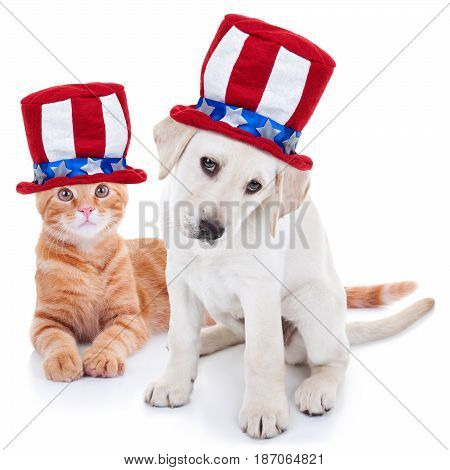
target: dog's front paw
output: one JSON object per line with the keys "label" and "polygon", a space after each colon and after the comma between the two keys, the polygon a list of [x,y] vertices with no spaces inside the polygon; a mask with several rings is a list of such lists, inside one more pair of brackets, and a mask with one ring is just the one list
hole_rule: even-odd
{"label": "dog's front paw", "polygon": [[85,374],[94,377],[100,377],[109,378],[124,374],[125,366],[124,359],[114,351],[109,349],[99,349],[93,345],[85,350],[83,362],[84,370]]}
{"label": "dog's front paw", "polygon": [[63,351],[56,352],[48,356],[43,363],[43,368],[47,379],[62,382],[70,382],[79,379],[83,374],[83,368],[81,358],[77,352],[63,350]]}
{"label": "dog's front paw", "polygon": [[295,394],[295,402],[300,411],[311,416],[320,416],[332,409],[334,406],[336,398],[337,387],[335,382],[319,376],[311,376],[304,381],[298,388]]}
{"label": "dog's front paw", "polygon": [[187,403],[193,388],[193,380],[181,380],[161,378],[160,380],[149,384],[145,392],[145,401],[152,406],[157,407],[170,407],[172,408],[179,407]]}
{"label": "dog's front paw", "polygon": [[239,415],[239,424],[243,432],[246,432],[250,437],[258,439],[268,439],[276,436],[286,430],[288,423],[288,419],[289,413],[287,400],[285,396],[281,396],[276,400],[272,400],[260,403],[258,400],[245,400]]}

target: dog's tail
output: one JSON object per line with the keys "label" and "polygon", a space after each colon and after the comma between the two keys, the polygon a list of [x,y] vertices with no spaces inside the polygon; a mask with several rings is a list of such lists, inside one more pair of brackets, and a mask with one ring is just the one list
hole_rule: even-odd
{"label": "dog's tail", "polygon": [[345,288],[347,296],[347,306],[350,308],[369,308],[378,307],[389,304],[402,298],[410,294],[417,289],[418,285],[412,281],[403,281],[403,282],[379,284],[378,285],[349,287]]}
{"label": "dog's tail", "polygon": [[424,298],[407,307],[398,313],[382,319],[373,321],[357,322],[351,322],[346,325],[346,330],[350,345],[360,344],[381,339],[392,336],[404,330],[422,317],[432,309],[434,305],[434,299],[430,298]]}

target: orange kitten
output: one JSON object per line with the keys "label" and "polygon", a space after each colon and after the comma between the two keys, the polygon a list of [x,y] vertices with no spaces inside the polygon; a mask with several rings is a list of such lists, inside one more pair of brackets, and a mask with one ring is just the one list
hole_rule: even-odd
{"label": "orange kitten", "polygon": [[[46,377],[52,380],[68,382],[80,378],[84,374],[96,377],[113,377],[124,373],[125,358],[144,344],[153,332],[168,330],[169,308],[165,279],[166,254],[162,241],[155,239],[125,241],[117,233],[116,229],[123,216],[127,201],[127,187],[122,184],[96,184],[85,184],[51,189],[37,194],[37,207],[43,219],[43,227],[36,250],[37,256],[36,284],[37,288],[37,304],[31,332],[33,345],[44,357],[43,365]],[[76,342],[92,342],[81,359]]]}

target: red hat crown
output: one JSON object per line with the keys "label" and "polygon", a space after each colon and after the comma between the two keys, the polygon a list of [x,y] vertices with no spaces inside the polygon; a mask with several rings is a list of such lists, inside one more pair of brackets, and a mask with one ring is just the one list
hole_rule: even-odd
{"label": "red hat crown", "polygon": [[28,193],[45,190],[55,187],[68,185],[99,182],[138,183],[146,180],[145,172],[127,166],[126,157],[131,135],[129,114],[124,86],[112,83],[89,83],[58,86],[39,91],[24,98],[21,102],[25,128],[29,147],[34,166],[34,183],[19,183],[17,190],[22,193]]}
{"label": "red hat crown", "polygon": [[301,36],[259,20],[238,15],[227,15],[221,24],[205,58],[201,73],[200,99],[195,107],[175,106],[170,115],[176,120],[193,126],[216,131],[254,145],[270,152],[275,156],[302,170],[310,169],[312,165],[310,158],[295,154],[295,146],[302,130],[311,116],[333,72],[335,63],[331,57],[317,46]]}

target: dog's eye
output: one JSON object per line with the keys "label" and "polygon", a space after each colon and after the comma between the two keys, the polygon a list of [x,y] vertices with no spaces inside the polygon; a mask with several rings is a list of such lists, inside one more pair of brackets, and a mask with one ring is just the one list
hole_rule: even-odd
{"label": "dog's eye", "polygon": [[214,174],[217,169],[218,165],[215,161],[208,157],[202,157],[200,160],[200,164],[203,170],[209,174]]}
{"label": "dog's eye", "polygon": [[262,186],[262,185],[259,181],[255,180],[251,180],[247,185],[246,189],[246,193],[249,194],[253,194],[261,190]]}
{"label": "dog's eye", "polygon": [[73,194],[71,190],[67,188],[62,188],[58,193],[58,197],[61,201],[68,202],[72,200],[73,198]]}
{"label": "dog's eye", "polygon": [[105,184],[101,184],[96,188],[95,193],[96,197],[99,198],[104,198],[109,195],[109,190],[108,186],[104,185]]}

